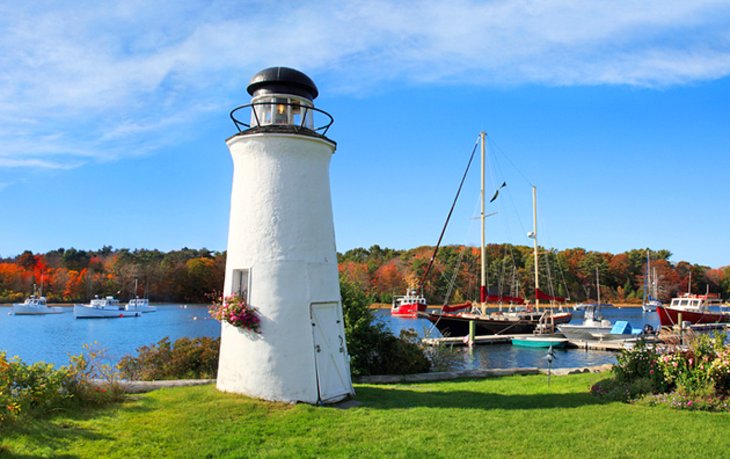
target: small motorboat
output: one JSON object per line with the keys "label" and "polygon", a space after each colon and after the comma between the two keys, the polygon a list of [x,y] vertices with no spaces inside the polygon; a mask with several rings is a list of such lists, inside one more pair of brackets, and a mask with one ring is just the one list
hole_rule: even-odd
{"label": "small motorboat", "polygon": [[512,345],[520,347],[539,348],[563,348],[568,344],[569,340],[561,335],[536,335],[532,336],[516,337],[511,339]]}
{"label": "small motorboat", "polygon": [[74,304],[74,315],[76,319],[89,318],[111,318],[138,317],[142,315],[142,311],[128,311],[121,305],[119,301],[111,296],[100,298],[98,296],[91,300],[89,304]]}

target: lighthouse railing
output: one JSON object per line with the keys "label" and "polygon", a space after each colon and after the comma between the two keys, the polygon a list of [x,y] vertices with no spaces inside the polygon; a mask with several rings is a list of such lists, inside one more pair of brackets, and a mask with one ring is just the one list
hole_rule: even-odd
{"label": "lighthouse railing", "polygon": [[[270,101],[272,102],[258,102],[246,104],[235,108],[230,112],[230,117],[239,132],[251,129],[252,125],[239,120],[236,116],[239,111],[250,108],[256,120],[256,124],[254,127],[269,125],[290,125],[298,128],[311,130],[325,136],[330,126],[334,123],[334,119],[330,114],[323,110],[298,103]],[[297,124],[287,123],[278,123],[262,121],[259,117],[259,111],[256,107],[264,107],[283,106],[290,108],[295,108],[302,111],[301,118],[301,122]],[[306,121],[315,113],[325,116],[327,121],[319,127],[311,128],[305,126]]]}

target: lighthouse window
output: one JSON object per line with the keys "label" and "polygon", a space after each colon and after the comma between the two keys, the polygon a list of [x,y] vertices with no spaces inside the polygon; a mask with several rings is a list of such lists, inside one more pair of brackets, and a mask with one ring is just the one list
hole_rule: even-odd
{"label": "lighthouse window", "polygon": [[289,116],[288,112],[290,107],[289,107],[287,99],[280,98],[276,98],[274,106],[274,124],[289,124]]}
{"label": "lighthouse window", "polygon": [[236,295],[243,299],[247,302],[249,301],[250,279],[250,269],[238,269],[233,271],[233,280],[232,291],[231,293]]}

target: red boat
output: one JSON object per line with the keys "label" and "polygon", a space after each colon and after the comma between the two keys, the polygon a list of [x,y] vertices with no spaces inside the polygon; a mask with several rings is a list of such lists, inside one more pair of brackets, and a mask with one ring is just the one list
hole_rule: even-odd
{"label": "red boat", "polygon": [[689,322],[693,324],[720,323],[726,323],[730,322],[730,312],[721,311],[722,302],[718,294],[710,294],[708,293],[704,295],[685,294],[677,298],[673,298],[669,306],[657,306],[656,312],[659,316],[661,326],[666,326],[671,327],[676,324],[679,324],[680,313],[682,322]]}
{"label": "red boat", "polygon": [[393,298],[391,310],[391,315],[398,317],[416,318],[418,313],[426,311],[427,302],[424,296],[418,294],[416,290],[409,290],[405,296],[397,296]]}

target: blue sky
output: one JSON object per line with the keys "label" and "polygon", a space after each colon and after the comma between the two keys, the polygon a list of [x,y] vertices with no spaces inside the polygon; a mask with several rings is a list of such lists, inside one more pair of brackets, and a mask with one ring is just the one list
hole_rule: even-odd
{"label": "blue sky", "polygon": [[[548,1],[518,1],[333,2],[35,2],[0,6],[0,257],[65,247],[95,249],[105,246],[169,250],[186,246],[225,250],[232,166],[224,140],[236,131],[228,117],[229,110],[250,100],[245,88],[251,76],[265,67],[281,65],[301,69],[315,81],[321,93],[315,104],[336,117],[329,136],[338,142],[331,173],[338,250],[371,245],[405,248],[434,243],[479,130],[488,131],[491,158],[488,188],[506,179],[508,186],[491,209],[488,241],[530,244],[524,233],[531,227],[530,183],[538,186],[540,243],[560,249],[574,247],[615,252],[644,247],[670,249],[674,258],[717,267],[730,264],[728,189],[730,151],[730,4],[725,1]],[[478,187],[477,174],[472,174],[446,239],[450,243],[479,243],[478,229],[473,220]]]}

